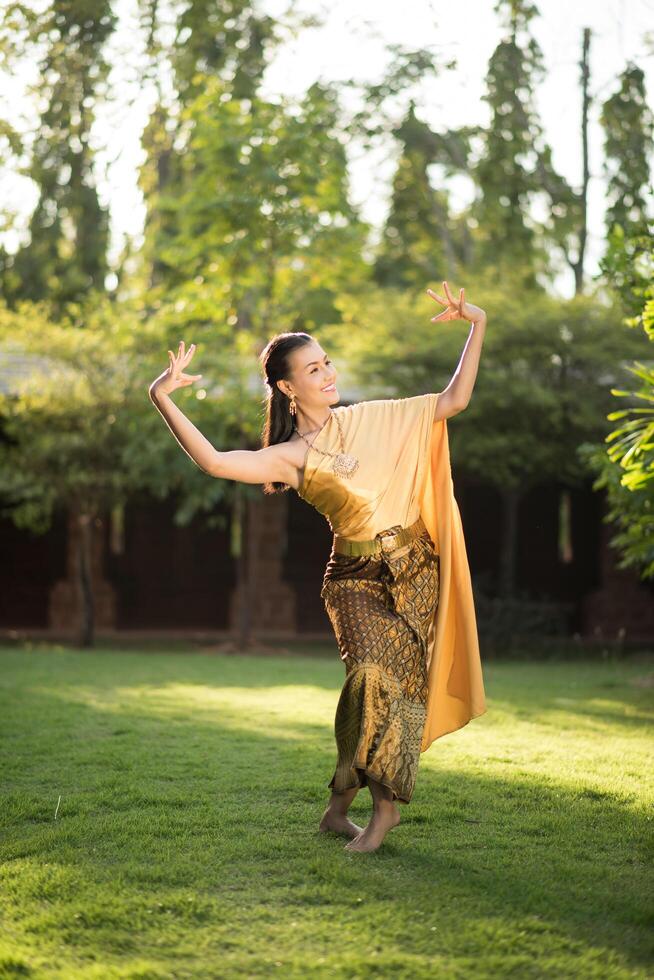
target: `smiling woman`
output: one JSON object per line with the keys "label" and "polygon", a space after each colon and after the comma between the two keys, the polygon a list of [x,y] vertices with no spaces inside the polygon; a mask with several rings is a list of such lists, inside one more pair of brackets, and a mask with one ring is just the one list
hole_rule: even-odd
{"label": "smiling woman", "polygon": [[[335,536],[321,591],[346,673],[335,717],[337,761],[329,786],[333,792],[318,828],[351,837],[347,850],[374,851],[400,819],[398,802],[411,802],[420,755],[434,740],[457,729],[486,710],[471,582],[462,527],[451,476],[446,420],[466,406],[476,373],[485,322],[484,311],[465,303],[463,289],[456,302],[444,282],[446,308],[434,321],[471,317],[475,324],[453,381],[444,392],[339,405],[337,373],[330,357],[309,333],[278,333],[259,355],[268,395],[261,450],[218,452],[171,401],[168,393],[201,377],[182,374],[194,353],[193,345],[185,354],[183,342],[168,371],[150,386],[150,396],[184,450],[211,476],[263,484],[266,494],[292,489],[326,518]],[[346,816],[352,800],[362,786],[368,786],[374,805],[372,819],[363,830]]]}
{"label": "smiling woman", "polygon": [[265,448],[277,445],[287,447],[289,452],[286,456],[292,471],[281,481],[272,481],[264,485],[264,492],[271,493],[286,490],[289,486],[298,489],[302,481],[305,461],[309,448],[332,416],[331,406],[339,401],[336,370],[330,357],[309,333],[282,333],[270,340],[260,355],[266,386],[269,393],[262,442]]}

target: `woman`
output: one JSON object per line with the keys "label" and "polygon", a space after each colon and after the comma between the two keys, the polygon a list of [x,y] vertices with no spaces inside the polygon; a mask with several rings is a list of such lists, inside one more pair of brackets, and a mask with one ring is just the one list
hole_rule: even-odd
{"label": "woman", "polygon": [[[456,302],[444,281],[445,298],[429,289],[428,294],[447,308],[431,322],[468,318],[473,325],[457,369],[445,391],[400,399],[383,399],[333,407],[339,400],[335,367],[323,349],[308,333],[282,333],[271,339],[260,355],[268,392],[267,415],[260,451],[217,451],[169,398],[170,393],[203,377],[184,373],[195,351],[195,344],[186,352],[182,340],[176,357],[169,351],[170,367],[150,385],[149,395],[183,449],[206,472],[214,477],[263,484],[267,494],[291,488],[327,518],[335,537],[321,592],[347,673],[334,718],[338,761],[329,786],[333,792],[318,828],[348,836],[348,851],[374,851],[400,819],[399,802],[410,803],[420,756],[436,738],[461,727],[486,710],[471,583],[461,522],[451,479],[446,419],[464,410],[470,399],[477,373],[486,320],[483,309],[465,302],[463,288]],[[352,800],[363,785],[369,786],[373,802],[373,817],[364,829],[346,816]]]}

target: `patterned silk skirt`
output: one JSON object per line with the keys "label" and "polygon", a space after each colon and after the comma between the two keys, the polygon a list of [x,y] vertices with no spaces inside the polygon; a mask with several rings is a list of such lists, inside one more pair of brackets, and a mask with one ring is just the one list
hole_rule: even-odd
{"label": "patterned silk skirt", "polygon": [[[332,625],[346,673],[335,716],[335,733],[338,758],[335,773],[328,785],[336,792],[367,784],[369,776],[392,789],[394,799],[408,803],[413,795],[426,716],[428,631],[439,599],[439,556],[426,529],[407,544],[369,556],[347,556],[332,550],[324,575],[321,596]],[[394,525],[378,535],[396,532],[402,525]]]}

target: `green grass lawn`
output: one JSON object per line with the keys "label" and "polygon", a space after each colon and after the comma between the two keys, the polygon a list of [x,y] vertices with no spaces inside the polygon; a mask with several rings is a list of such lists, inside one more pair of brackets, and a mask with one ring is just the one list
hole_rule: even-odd
{"label": "green grass lawn", "polygon": [[[428,978],[651,978],[654,962],[652,932],[652,731],[654,662],[644,657],[605,664],[492,662],[483,665],[489,711],[459,731],[439,739],[422,755],[414,800],[401,808],[402,821],[375,854],[345,852],[345,838],[317,833],[335,763],[333,717],[344,671],[335,651],[329,656],[238,656],[191,653],[70,652],[60,648],[0,650],[1,780],[0,977],[106,978],[357,977]],[[370,794],[363,789],[350,810],[356,823],[368,821]]]}

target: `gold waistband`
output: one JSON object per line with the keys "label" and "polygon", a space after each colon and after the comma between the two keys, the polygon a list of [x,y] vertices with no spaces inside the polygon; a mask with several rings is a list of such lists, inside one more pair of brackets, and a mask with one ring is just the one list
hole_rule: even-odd
{"label": "gold waistband", "polygon": [[394,550],[427,531],[424,522],[420,516],[412,525],[405,527],[394,533],[379,532],[373,539],[363,541],[345,538],[334,534],[333,550],[341,554],[352,556],[359,556],[375,554]]}

